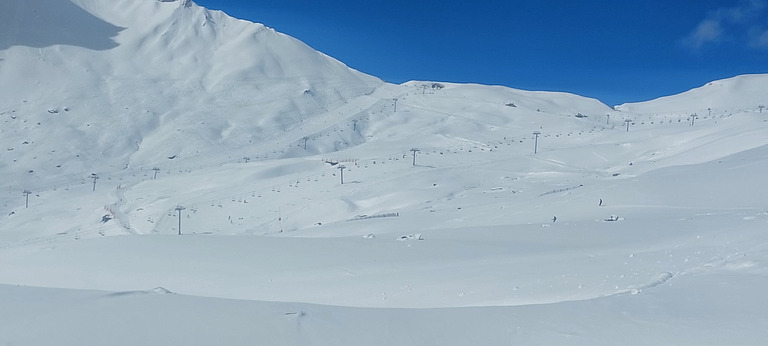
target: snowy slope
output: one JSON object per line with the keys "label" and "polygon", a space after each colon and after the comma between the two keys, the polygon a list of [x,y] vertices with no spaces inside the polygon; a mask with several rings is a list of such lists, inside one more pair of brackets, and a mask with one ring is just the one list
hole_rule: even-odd
{"label": "snowy slope", "polygon": [[[234,158],[241,158],[276,141],[307,118],[344,104],[348,99],[369,93],[381,83],[378,79],[359,73],[293,39],[261,25],[234,19],[218,11],[209,11],[190,2],[126,1],[68,1],[2,2],[0,10],[9,20],[3,21],[1,51],[0,81],[4,87],[0,101],[3,126],[3,168],[16,172],[35,171],[15,185],[59,174],[69,177],[85,171],[100,172],[162,164],[171,157],[201,161],[224,151]],[[93,23],[81,27],[72,23]]]}
{"label": "snowy slope", "polygon": [[644,102],[625,104],[615,107],[619,110],[632,113],[649,114],[658,114],[662,113],[680,115],[684,117],[694,114],[700,116],[707,116],[731,114],[747,111],[762,111],[766,106],[765,86],[768,81],[768,75],[757,74],[755,75],[742,75],[723,80],[713,81],[705,85],[688,91],[681,94],[664,97]]}
{"label": "snowy slope", "polygon": [[503,87],[419,81],[393,85],[356,71],[274,30],[202,8],[190,1],[124,0],[40,0],[0,2],[0,173],[5,178],[0,203],[0,344],[60,345],[105,344],[493,345],[522,344],[762,344],[767,337],[768,311],[762,292],[768,281],[768,242],[765,238],[768,161],[768,123],[760,108],[768,76],[739,76],[674,96],[611,108],[595,100],[564,93],[517,90]]}

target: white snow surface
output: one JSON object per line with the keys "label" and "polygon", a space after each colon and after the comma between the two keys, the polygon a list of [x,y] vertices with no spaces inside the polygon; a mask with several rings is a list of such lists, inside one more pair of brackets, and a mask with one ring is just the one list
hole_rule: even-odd
{"label": "white snow surface", "polygon": [[414,81],[395,86],[360,72],[270,28],[199,7],[191,1],[125,0],[15,0],[0,2],[0,198],[0,345],[509,345],[649,345],[763,345],[768,338],[768,236],[768,110],[764,110],[768,75],[737,76],[669,97],[611,108],[596,100],[564,93],[524,91],[505,87]]}

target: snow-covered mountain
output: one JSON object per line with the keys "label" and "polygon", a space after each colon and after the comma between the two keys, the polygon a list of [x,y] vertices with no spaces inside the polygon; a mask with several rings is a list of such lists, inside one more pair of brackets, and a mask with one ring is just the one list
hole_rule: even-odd
{"label": "snow-covered mountain", "polygon": [[160,164],[168,157],[204,159],[224,152],[238,158],[261,149],[261,143],[290,140],[297,141],[303,136],[289,132],[304,121],[338,107],[353,98],[370,93],[382,84],[380,80],[358,72],[292,38],[260,25],[230,18],[220,11],[210,11],[187,1],[77,1],[6,1],[1,4],[0,42],[1,52],[0,79],[4,88],[0,100],[3,125],[4,169],[34,171],[34,181],[57,174],[75,175],[85,171],[99,172]]}
{"label": "snow-covered mountain", "polygon": [[0,344],[297,344],[301,345],[714,344],[758,345],[767,339],[768,303],[761,297],[768,282],[768,243],[765,239],[768,159],[768,111],[763,108],[768,75],[738,76],[665,98],[611,108],[596,100],[565,93],[526,91],[503,87],[422,81],[393,85],[360,72],[270,28],[202,8],[191,1],[127,0],[10,0],[0,4],[0,203]]}

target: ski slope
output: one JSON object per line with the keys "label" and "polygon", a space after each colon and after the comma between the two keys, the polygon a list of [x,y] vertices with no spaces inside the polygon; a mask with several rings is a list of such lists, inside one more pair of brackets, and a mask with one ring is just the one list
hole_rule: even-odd
{"label": "ski slope", "polygon": [[33,345],[132,344],[322,345],[619,344],[761,345],[768,337],[768,303],[761,297],[768,282],[767,206],[768,114],[761,106],[768,75],[746,75],[712,83],[679,95],[611,108],[596,100],[564,93],[515,90],[506,87],[413,81],[396,86],[354,70],[275,30],[199,7],[191,1],[41,1],[0,3],[0,86],[0,171],[5,179],[0,198],[0,343]]}

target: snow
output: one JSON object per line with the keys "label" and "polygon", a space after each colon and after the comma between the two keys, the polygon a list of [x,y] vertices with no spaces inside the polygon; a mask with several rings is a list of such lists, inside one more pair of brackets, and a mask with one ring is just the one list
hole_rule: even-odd
{"label": "snow", "polygon": [[685,117],[694,114],[701,116],[709,116],[748,111],[758,111],[758,106],[765,106],[763,101],[764,95],[765,76],[760,74],[744,75],[722,80],[710,82],[705,85],[680,94],[644,102],[625,104],[616,107],[621,110],[634,113],[645,114],[663,113],[672,114],[681,114]]}
{"label": "snow", "polygon": [[738,76],[665,98],[611,108],[595,100],[564,93],[515,90],[506,87],[413,81],[396,86],[354,70],[286,35],[183,0],[0,2],[0,171],[4,177],[0,203],[0,343],[33,345],[132,344],[490,345],[523,344],[761,344],[767,339],[768,309],[762,290],[768,285],[767,186],[763,181],[768,171],[768,122],[761,106],[768,75]]}

